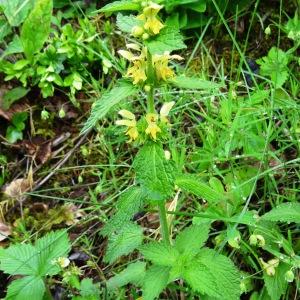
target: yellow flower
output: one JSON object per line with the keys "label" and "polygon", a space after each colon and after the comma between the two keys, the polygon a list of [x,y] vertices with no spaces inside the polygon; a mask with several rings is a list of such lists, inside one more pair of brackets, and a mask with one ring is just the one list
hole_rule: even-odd
{"label": "yellow flower", "polygon": [[[122,56],[134,64],[132,66],[128,68],[126,76],[132,78],[133,80],[133,84],[137,84],[141,82],[145,82],[147,79],[146,70],[147,72],[147,64],[146,59],[147,49],[143,48],[140,53],[140,55],[135,55],[131,52],[126,50],[119,50],[118,53]],[[135,44],[126,44],[127,48],[130,49],[136,50],[140,50],[139,46]]]}
{"label": "yellow flower", "polygon": [[137,19],[143,21],[144,23],[144,29],[155,35],[159,33],[160,31],[164,26],[159,20],[157,17],[157,15],[160,10],[163,6],[157,4],[152,2],[150,2],[148,6],[143,9],[143,13],[141,15],[137,16]]}
{"label": "yellow flower", "polygon": [[263,267],[265,272],[270,276],[274,276],[275,274],[275,269],[279,264],[279,259],[275,258],[276,259],[272,259],[267,262],[263,262],[265,261],[261,258],[259,259]]}
{"label": "yellow flower", "polygon": [[157,136],[158,135],[156,134],[161,132],[161,130],[157,124],[156,123],[158,120],[158,115],[153,113],[148,113],[145,118],[147,118],[146,119],[148,126],[145,131],[148,135],[150,134],[153,139],[156,140]]}
{"label": "yellow flower", "polygon": [[168,116],[170,111],[174,105],[176,103],[173,101],[169,102],[164,103],[162,107],[161,106],[160,115],[160,120],[164,123],[169,123],[169,121],[167,117]]}
{"label": "yellow flower", "polygon": [[116,121],[116,125],[126,126],[128,127],[125,134],[129,136],[130,138],[129,142],[131,142],[137,139],[138,135],[138,131],[136,125],[137,125],[135,115],[129,111],[127,110],[121,110],[118,112],[124,119]]}
{"label": "yellow flower", "polygon": [[164,54],[160,55],[157,54],[153,56],[153,60],[152,60],[155,70],[157,79],[160,80],[162,80],[161,79],[165,81],[173,77],[174,77],[175,74],[173,70],[168,66],[170,58],[171,59],[175,59],[180,60],[184,59],[181,56],[177,55],[170,55],[170,52],[165,52]]}

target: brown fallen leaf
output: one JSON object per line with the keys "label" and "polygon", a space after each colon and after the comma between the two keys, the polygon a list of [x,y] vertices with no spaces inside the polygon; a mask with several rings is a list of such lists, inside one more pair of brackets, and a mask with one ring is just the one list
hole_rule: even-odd
{"label": "brown fallen leaf", "polygon": [[8,238],[8,236],[12,235],[11,234],[11,230],[9,226],[5,224],[0,221],[0,242],[3,241]]}
{"label": "brown fallen leaf", "polygon": [[5,194],[10,197],[19,200],[21,200],[22,197],[25,192],[30,190],[32,186],[32,183],[30,179],[26,178],[21,178],[13,181],[4,188],[4,194]]}
{"label": "brown fallen leaf", "polygon": [[27,140],[23,140],[20,144],[20,146],[24,148],[28,155],[32,156],[36,161],[42,164],[46,163],[51,157],[52,151],[52,142],[44,139],[40,137],[36,137],[31,140],[31,141]]}

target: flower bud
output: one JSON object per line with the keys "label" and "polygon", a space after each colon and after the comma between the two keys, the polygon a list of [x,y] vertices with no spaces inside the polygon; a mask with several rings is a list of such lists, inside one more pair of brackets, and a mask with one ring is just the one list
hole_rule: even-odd
{"label": "flower bud", "polygon": [[170,151],[166,150],[164,152],[166,160],[170,160],[171,156],[171,155]]}
{"label": "flower bud", "polygon": [[268,27],[266,27],[265,31],[264,31],[266,35],[270,35],[271,33],[271,29],[269,25]]}
{"label": "flower bud", "polygon": [[149,85],[145,85],[144,88],[145,92],[150,92],[151,88]]}
{"label": "flower bud", "polygon": [[294,281],[294,276],[295,278],[294,273],[292,270],[290,270],[286,272],[285,275],[285,280],[290,283]]}
{"label": "flower bud", "polygon": [[142,27],[138,26],[134,26],[132,29],[132,34],[134,37],[138,37],[142,35],[144,33],[144,29]]}
{"label": "flower bud", "polygon": [[143,40],[146,40],[150,37],[148,33],[144,33],[142,36]]}
{"label": "flower bud", "polygon": [[60,118],[64,118],[66,114],[63,108],[62,107],[59,111],[59,116]]}
{"label": "flower bud", "polygon": [[257,244],[257,236],[253,234],[253,235],[250,236],[249,241],[250,245],[256,246]]}

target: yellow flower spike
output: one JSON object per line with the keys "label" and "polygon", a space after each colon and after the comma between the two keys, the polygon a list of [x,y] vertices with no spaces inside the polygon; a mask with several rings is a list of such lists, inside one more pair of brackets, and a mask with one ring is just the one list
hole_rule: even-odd
{"label": "yellow flower spike", "polygon": [[153,139],[156,140],[157,136],[158,135],[156,134],[161,132],[161,130],[157,124],[156,123],[158,120],[158,115],[153,113],[148,113],[145,118],[146,118],[147,124],[148,122],[148,126],[145,131],[145,132],[148,136],[150,134]]}
{"label": "yellow flower spike", "polygon": [[169,102],[164,103],[162,107],[161,106],[160,115],[160,120],[164,123],[169,123],[169,121],[167,117],[168,116],[170,111],[174,105],[176,103],[173,101]]}
{"label": "yellow flower spike", "polygon": [[126,126],[128,127],[125,133],[125,135],[127,135],[130,137],[129,142],[131,142],[137,139],[138,137],[138,131],[136,126],[137,124],[134,114],[127,110],[120,110],[118,113],[125,119],[121,120],[117,120],[115,125]]}

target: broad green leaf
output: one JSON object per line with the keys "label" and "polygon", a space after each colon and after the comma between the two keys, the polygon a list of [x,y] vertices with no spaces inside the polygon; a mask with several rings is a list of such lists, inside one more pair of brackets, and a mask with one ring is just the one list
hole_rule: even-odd
{"label": "broad green leaf", "polygon": [[13,39],[8,45],[5,50],[2,56],[2,58],[12,54],[21,53],[23,52],[23,47],[22,42],[19,36],[17,35],[15,35]]}
{"label": "broad green leaf", "polygon": [[120,1],[115,1],[111,3],[109,3],[99,10],[100,12],[109,13],[126,10],[139,10],[140,8],[140,4],[131,0],[124,0]]}
{"label": "broad green leaf", "polygon": [[143,300],[152,300],[159,296],[159,295],[167,285],[169,277],[169,269],[168,267],[160,266],[153,265],[147,270],[144,278],[143,291]]}
{"label": "broad green leaf", "polygon": [[80,286],[80,294],[84,299],[89,300],[98,300],[100,299],[100,295],[99,284],[94,284],[92,279],[90,278],[85,278],[81,281]]}
{"label": "broad green leaf", "polygon": [[174,188],[174,184],[175,168],[171,161],[166,159],[164,151],[161,144],[150,141],[145,143],[136,156],[133,165],[136,175],[137,180],[147,192],[151,200],[165,200],[172,195]]}
{"label": "broad green leaf", "polygon": [[6,132],[6,138],[8,141],[8,142],[12,144],[19,140],[21,140],[23,139],[23,135],[22,131],[20,131],[13,126],[8,126]]}
{"label": "broad green leaf", "polygon": [[70,250],[71,246],[66,231],[59,231],[51,232],[36,241],[35,247],[39,253],[39,276],[45,276],[46,274],[53,275],[57,274],[59,272],[59,268],[52,262],[59,257],[66,257]]}
{"label": "broad green leaf", "polygon": [[20,244],[18,245],[14,245],[9,247],[5,249],[0,249],[0,270],[11,275],[33,275],[37,274],[38,270],[38,252],[33,245],[25,244]]}
{"label": "broad green leaf", "polygon": [[143,25],[142,21],[138,20],[135,16],[131,15],[127,16],[126,15],[118,14],[116,23],[119,29],[124,32],[129,33],[131,33],[134,26],[141,26]]}
{"label": "broad green leaf", "polygon": [[290,270],[290,266],[289,265],[284,263],[280,263],[275,269],[275,275],[273,276],[266,275],[265,271],[263,276],[267,290],[268,293],[272,300],[277,300],[281,299],[281,296],[285,294],[288,284],[289,283],[285,280],[285,276],[286,272]]}
{"label": "broad green leaf", "polygon": [[179,252],[173,247],[164,243],[165,242],[152,242],[139,247],[140,251],[146,259],[151,261],[154,264],[164,266],[169,266],[171,267],[176,264],[176,260],[177,261],[179,256]]}
{"label": "broad green leaf", "polygon": [[145,275],[146,263],[144,262],[137,262],[130,264],[128,267],[118,274],[111,278],[107,281],[107,288],[111,290],[117,288],[121,287],[128,284],[128,283],[132,283],[137,285],[141,285],[144,277]]}
{"label": "broad green leaf", "polygon": [[33,8],[35,0],[4,0],[0,1],[0,7],[2,7],[4,13],[8,21],[11,26],[19,26],[25,19],[32,8]]}
{"label": "broad green leaf", "polygon": [[194,89],[209,90],[218,89],[222,87],[223,86],[222,84],[194,77],[187,77],[182,75],[176,77],[170,81],[170,83],[177,87],[184,89]]}
{"label": "broad green leaf", "polygon": [[198,1],[188,4],[185,5],[186,8],[193,10],[199,13],[202,13],[206,11],[206,0],[198,0]]}
{"label": "broad green leaf", "polygon": [[257,60],[257,62],[260,66],[260,73],[261,75],[270,77],[272,81],[274,84],[275,88],[279,88],[283,86],[284,82],[285,83],[289,76],[288,67],[287,67],[289,60],[289,54],[276,47],[272,47],[268,53],[268,55],[262,58]]}
{"label": "broad green leaf", "polygon": [[143,231],[141,227],[133,223],[127,223],[122,229],[116,233],[114,233],[109,237],[108,242],[108,246],[104,260],[105,262],[112,263],[116,260],[123,255],[127,255],[141,245],[143,240]]}
{"label": "broad green leaf", "polygon": [[274,208],[269,212],[263,215],[262,219],[270,221],[279,222],[291,222],[300,223],[300,203],[294,202],[296,203],[285,203],[281,204]]}
{"label": "broad green leaf", "polygon": [[222,291],[219,290],[217,286],[216,279],[211,273],[211,270],[210,270],[204,265],[200,263],[196,260],[194,258],[193,263],[191,263],[188,267],[187,266],[183,272],[182,276],[185,281],[190,285],[193,290],[219,299],[222,297]]}
{"label": "broad green leaf", "polygon": [[194,176],[188,175],[181,175],[176,178],[175,183],[178,186],[182,189],[187,192],[189,192],[209,202],[213,203],[222,200],[226,199],[226,196],[213,189],[207,184],[203,182],[201,182],[201,180]]}
{"label": "broad green leaf", "polygon": [[160,34],[148,41],[145,41],[145,43],[152,55],[153,54],[161,54],[167,51],[171,52],[172,51],[186,48],[186,46],[183,41],[183,38],[180,33],[178,29],[170,27],[164,27],[160,32]]}
{"label": "broad green leaf", "polygon": [[2,43],[4,38],[9,35],[12,31],[10,26],[7,21],[2,15],[2,19],[0,15],[0,42]]}
{"label": "broad green leaf", "polygon": [[51,0],[37,0],[33,9],[30,13],[28,17],[23,24],[21,31],[21,39],[23,46],[24,52],[26,56],[29,60],[32,60],[33,56],[36,52],[40,51],[47,39],[49,35],[50,31],[51,19],[52,15],[53,1]]}
{"label": "broad green leaf", "polygon": [[105,224],[101,231],[101,235],[108,236],[112,234],[112,233],[121,229],[127,223],[131,220],[134,214],[138,212],[142,207],[145,198],[143,190],[139,187],[134,186],[127,190],[126,192],[122,194],[117,204],[117,211],[115,215]]}
{"label": "broad green leaf", "polygon": [[204,265],[208,269],[210,274],[214,278],[216,285],[215,291],[221,294],[221,300],[236,300],[240,299],[240,275],[236,268],[230,259],[223,255],[219,254],[215,251],[207,248],[202,248],[195,259],[198,264]]}
{"label": "broad green leaf", "polygon": [[26,299],[35,300],[42,300],[45,292],[45,285],[43,279],[39,277],[30,276],[26,276],[26,277],[19,279],[13,281],[9,286],[7,291],[7,295],[5,299],[6,300],[22,300]]}
{"label": "broad green leaf", "polygon": [[208,236],[210,224],[204,224],[200,225],[193,225],[186,228],[177,235],[174,246],[179,252],[184,254],[187,253],[193,254],[197,253],[204,244],[208,238]]}
{"label": "broad green leaf", "polygon": [[24,97],[29,91],[30,90],[23,87],[17,87],[5,93],[4,97],[3,98],[3,108],[6,110],[16,101]]}
{"label": "broad green leaf", "polygon": [[122,82],[117,83],[113,89],[105,93],[93,104],[91,114],[84,126],[81,133],[85,133],[96,125],[98,121],[102,119],[110,110],[114,106],[120,102],[128,97],[133,95],[137,93],[136,87],[130,83],[122,81]]}

